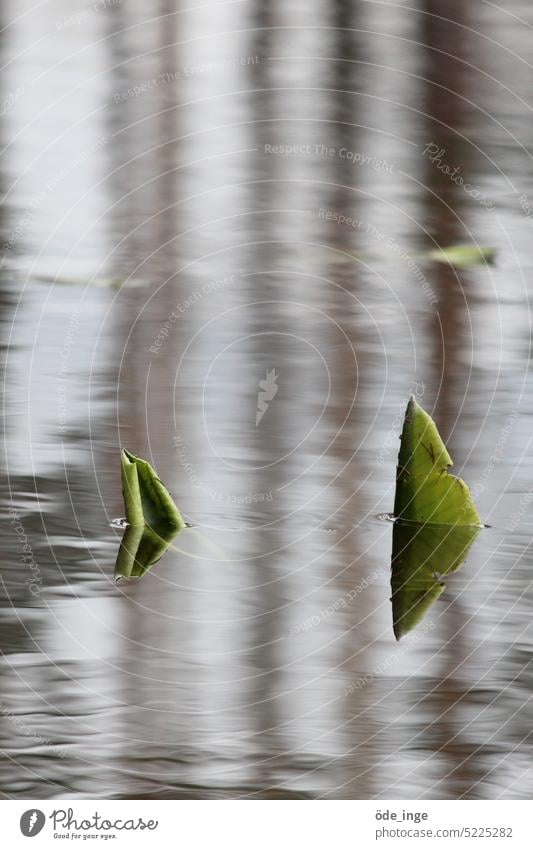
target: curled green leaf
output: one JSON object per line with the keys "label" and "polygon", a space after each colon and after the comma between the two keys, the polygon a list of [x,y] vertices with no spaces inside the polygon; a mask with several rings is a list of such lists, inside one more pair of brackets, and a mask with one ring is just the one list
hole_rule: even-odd
{"label": "curled green leaf", "polygon": [[170,527],[177,531],[183,529],[186,525],[170,494],[151,465],[146,461],[123,449],[121,455],[121,470],[123,495],[125,504],[126,520],[131,526],[149,526],[154,527],[162,523],[166,523]]}

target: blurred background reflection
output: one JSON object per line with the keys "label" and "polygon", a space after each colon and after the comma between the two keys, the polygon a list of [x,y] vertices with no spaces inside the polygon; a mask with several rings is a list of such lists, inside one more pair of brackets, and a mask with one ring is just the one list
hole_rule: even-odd
{"label": "blurred background reflection", "polygon": [[[0,791],[4,798],[532,798],[532,649],[533,410],[530,367],[533,198],[531,95],[532,9],[524,0],[509,0],[505,7],[448,0],[284,3],[237,0],[193,4],[122,2],[32,4],[7,0],[1,12],[0,155],[1,204],[0,329],[4,393],[3,442],[4,516],[0,594]],[[432,414],[489,527],[420,626],[397,645],[392,629],[390,594],[391,525],[375,517],[392,509],[398,435],[408,395],[413,392]],[[122,445],[153,462],[193,529],[182,533],[142,581],[114,582],[114,565],[122,533],[108,524],[122,514],[119,450]],[[429,251],[458,244],[494,248],[495,263],[452,264],[430,258]],[[268,395],[265,412],[256,424],[260,391]]]}

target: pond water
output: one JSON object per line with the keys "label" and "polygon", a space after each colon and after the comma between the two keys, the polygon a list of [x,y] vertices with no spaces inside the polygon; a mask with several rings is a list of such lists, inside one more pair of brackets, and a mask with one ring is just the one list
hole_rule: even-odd
{"label": "pond water", "polygon": [[[4,512],[0,598],[0,789],[4,798],[531,798],[533,791],[533,552],[533,408],[530,365],[533,198],[530,44],[533,20],[526,0],[495,4],[428,0],[417,10],[403,2],[265,4],[255,0],[190,5],[102,2],[74,12],[68,0],[38,5],[8,0],[2,11],[1,209],[0,334],[4,388]],[[376,517],[392,510],[398,439],[406,403],[411,392],[432,413],[487,525],[422,622],[397,644],[392,627],[390,571],[393,525]],[[142,580],[114,581],[115,562],[123,530],[109,524],[123,514],[119,455],[122,446],[154,463],[190,525]],[[427,255],[437,247],[486,246],[496,251],[493,263],[453,264]]]}

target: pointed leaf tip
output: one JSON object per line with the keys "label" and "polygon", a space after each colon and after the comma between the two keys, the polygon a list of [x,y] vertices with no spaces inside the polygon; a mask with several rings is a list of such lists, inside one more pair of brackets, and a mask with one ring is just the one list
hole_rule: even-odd
{"label": "pointed leaf tip", "polygon": [[399,466],[407,474],[414,476],[446,471],[448,467],[454,464],[448,452],[433,420],[418,403],[412,394],[407,406],[401,437],[401,445],[399,457]]}

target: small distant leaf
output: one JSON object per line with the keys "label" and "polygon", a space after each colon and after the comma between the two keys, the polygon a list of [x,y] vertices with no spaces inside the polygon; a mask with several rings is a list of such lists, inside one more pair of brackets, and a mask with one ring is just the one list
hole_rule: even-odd
{"label": "small distant leaf", "polygon": [[453,246],[433,249],[427,252],[423,257],[433,261],[448,263],[456,267],[464,268],[493,262],[495,255],[495,250],[492,248],[467,245],[468,246]]}
{"label": "small distant leaf", "polygon": [[142,578],[153,565],[160,560],[169,547],[178,532],[177,528],[163,523],[154,528],[138,525],[132,525],[127,528],[123,536],[117,557],[115,568],[115,580],[122,578]]}
{"label": "small distant leaf", "polygon": [[450,527],[428,524],[419,526],[398,521],[394,523],[391,573],[393,628],[397,641],[419,623],[432,605],[440,596],[446,587],[440,577],[457,571],[464,562],[474,541],[480,532],[479,528],[468,526],[456,526]]}
{"label": "small distant leaf", "polygon": [[432,419],[417,403],[412,395],[406,413],[402,433],[397,472],[394,514],[396,518],[412,522],[481,527],[482,523],[467,486],[461,479],[449,474],[447,469],[454,464]]}
{"label": "small distant leaf", "polygon": [[154,527],[163,522],[177,530],[184,528],[185,523],[170,494],[151,465],[146,461],[123,449],[121,456],[121,464],[122,484],[126,515],[129,524],[140,526],[146,525]]}
{"label": "small distant leaf", "polygon": [[63,286],[91,288],[115,289],[119,290],[126,285],[128,289],[145,286],[147,281],[139,278],[111,277],[77,277],[57,276],[35,273],[35,281],[42,282],[55,285]]}

